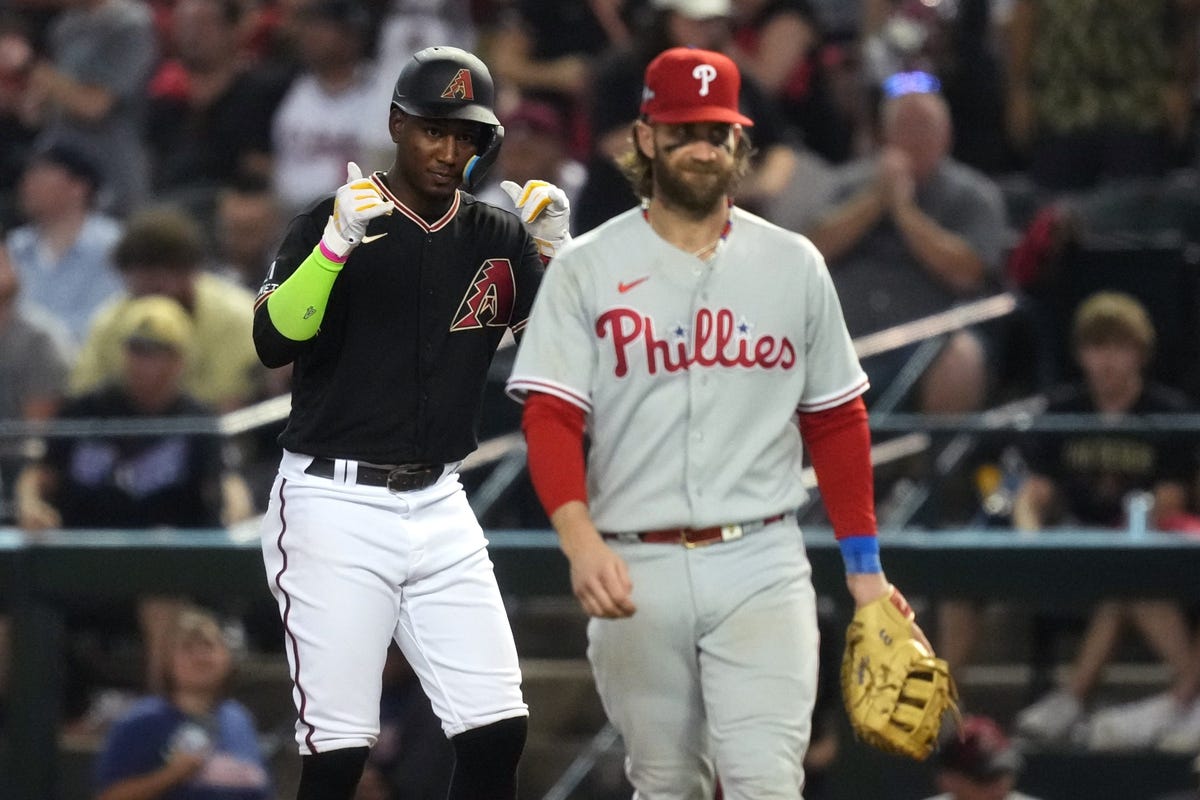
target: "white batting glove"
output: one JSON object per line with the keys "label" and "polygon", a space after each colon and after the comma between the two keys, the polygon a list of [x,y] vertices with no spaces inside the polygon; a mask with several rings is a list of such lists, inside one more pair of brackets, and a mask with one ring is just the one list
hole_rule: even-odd
{"label": "white batting glove", "polygon": [[513,201],[523,225],[536,243],[543,259],[551,259],[566,242],[570,241],[569,224],[570,205],[566,194],[556,186],[543,180],[530,180],[522,187],[512,181],[501,181],[500,187]]}
{"label": "white batting glove", "polygon": [[322,242],[325,248],[342,260],[346,258],[351,250],[360,243],[370,221],[375,218],[390,213],[394,210],[394,203],[383,198],[375,184],[369,179],[364,178],[358,165],[354,162],[347,162],[347,182],[337,190],[333,210],[323,233]]}

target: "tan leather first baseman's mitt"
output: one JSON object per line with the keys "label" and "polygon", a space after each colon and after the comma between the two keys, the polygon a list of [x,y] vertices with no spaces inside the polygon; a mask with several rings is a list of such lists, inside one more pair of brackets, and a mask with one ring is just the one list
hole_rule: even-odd
{"label": "tan leather first baseman's mitt", "polygon": [[957,691],[945,660],[934,656],[912,633],[913,612],[899,592],[892,586],[888,594],[857,610],[847,630],[841,677],[843,698],[852,728],[860,739],[881,750],[923,760],[932,752],[937,741],[943,714],[949,710],[958,719]]}

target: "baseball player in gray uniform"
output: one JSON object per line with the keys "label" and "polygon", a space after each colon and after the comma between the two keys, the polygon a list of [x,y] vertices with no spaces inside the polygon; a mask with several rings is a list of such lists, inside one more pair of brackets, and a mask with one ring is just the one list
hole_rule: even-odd
{"label": "baseball player in gray uniform", "polygon": [[[606,713],[625,740],[630,781],[644,800],[711,798],[716,772],[729,799],[800,798],[817,684],[818,626],[810,566],[793,510],[802,502],[802,440],[808,448],[846,563],[848,589],[862,606],[893,591],[881,568],[875,524],[867,413],[860,396],[869,385],[855,355],[826,266],[811,242],[735,207],[730,198],[751,150],[744,128],[753,123],[738,111],[739,75],[734,62],[719,53],[676,47],[649,64],[627,172],[644,203],[563,247],[543,281],[507,389],[522,401],[531,478],[569,559],[573,589],[590,619],[588,655]],[[584,465],[584,430],[592,443]]]}

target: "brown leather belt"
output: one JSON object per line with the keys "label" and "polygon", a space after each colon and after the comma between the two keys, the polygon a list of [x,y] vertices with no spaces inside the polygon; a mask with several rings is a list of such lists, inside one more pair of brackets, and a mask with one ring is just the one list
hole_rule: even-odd
{"label": "brown leather belt", "polygon": [[[376,467],[360,464],[356,467],[356,485],[384,487],[395,493],[402,492],[415,491],[429,487],[441,477],[444,471],[444,464],[404,464],[393,467]],[[332,479],[335,475],[335,460],[323,457],[314,457],[311,463],[304,471],[308,475]]]}
{"label": "brown leather belt", "polygon": [[735,540],[745,535],[785,519],[789,514],[782,513],[759,520],[720,526],[713,526],[699,529],[689,528],[673,528],[631,533],[602,533],[604,539],[630,542],[680,544],[688,548],[700,547],[719,542]]}

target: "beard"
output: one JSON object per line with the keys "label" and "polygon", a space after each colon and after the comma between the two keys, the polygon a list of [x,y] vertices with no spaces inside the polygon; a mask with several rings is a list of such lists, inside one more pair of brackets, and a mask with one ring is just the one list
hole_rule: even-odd
{"label": "beard", "polygon": [[726,196],[731,193],[735,183],[735,168],[731,166],[727,168],[709,166],[672,169],[663,157],[657,156],[653,162],[656,197],[698,219],[705,217],[724,203]]}

